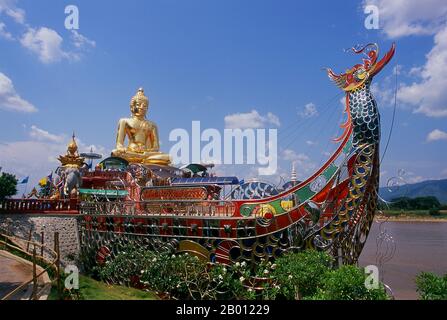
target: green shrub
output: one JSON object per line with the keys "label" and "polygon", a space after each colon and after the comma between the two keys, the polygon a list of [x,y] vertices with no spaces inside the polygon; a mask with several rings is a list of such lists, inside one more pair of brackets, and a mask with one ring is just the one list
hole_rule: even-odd
{"label": "green shrub", "polygon": [[299,253],[287,253],[273,262],[265,260],[251,267],[245,262],[238,262],[231,265],[213,264],[207,263],[192,255],[185,254],[159,253],[132,245],[128,245],[112,258],[107,259],[106,263],[96,269],[97,273],[102,280],[111,283],[138,287],[169,294],[170,297],[178,299],[223,299],[227,300],[236,299],[317,299],[340,300],[349,299],[378,300],[387,298],[384,288],[370,290],[366,289],[365,284],[366,275],[362,269],[354,266],[345,266],[337,270],[332,270],[333,258],[326,253],[313,250],[309,250]]}
{"label": "green shrub", "polygon": [[248,278],[248,270],[245,263],[230,266],[218,265],[211,265],[192,255],[184,254],[159,253],[132,245],[128,245],[112,258],[109,258],[103,266],[98,266],[94,270],[101,280],[110,283],[143,288],[169,294],[172,298],[181,299],[233,299],[237,298],[246,299],[254,297],[243,285],[241,278]]}
{"label": "green shrub", "polygon": [[338,269],[327,272],[321,286],[316,294],[309,298],[311,300],[385,300],[389,298],[386,293],[385,289],[381,283],[378,289],[367,289],[365,285],[366,275],[363,268],[361,268],[354,266],[343,266]]}
{"label": "green shrub", "polygon": [[152,259],[149,264],[146,265],[144,270],[141,270],[141,282],[150,289],[162,292],[169,292],[171,296],[180,299],[211,299],[210,289],[212,285],[210,282],[212,280],[206,272],[207,264],[194,256],[186,254],[179,255],[161,254]]}
{"label": "green shrub", "polygon": [[440,210],[438,208],[434,208],[429,210],[429,214],[432,216],[440,216]]}
{"label": "green shrub", "polygon": [[294,299],[306,296],[310,296],[315,294],[321,285],[324,276],[330,269],[333,263],[333,258],[326,253],[313,250],[306,250],[300,253],[292,253],[286,254],[277,259],[275,263],[277,266],[272,273],[276,279],[280,288],[280,292],[283,297],[287,299]]}
{"label": "green shrub", "polygon": [[215,298],[228,300],[233,299],[241,299],[246,300],[255,299],[256,297],[254,290],[247,287],[248,280],[250,277],[251,273],[246,262],[238,262],[228,266],[229,265],[216,264],[211,267],[209,271],[212,281],[215,285],[213,288]]}
{"label": "green shrub", "polygon": [[15,195],[17,192],[17,182],[18,182],[15,176],[11,174],[3,172],[0,176],[0,200],[3,200],[8,197]]}
{"label": "green shrub", "polygon": [[128,244],[123,248],[120,251],[113,259],[106,260],[105,265],[94,268],[95,274],[98,274],[100,279],[108,283],[112,283],[127,286],[131,286],[135,276],[139,276],[141,272],[149,262],[157,255],[152,251],[145,250],[143,247],[139,247],[132,244]]}
{"label": "green shrub", "polygon": [[442,278],[432,273],[423,272],[416,277],[417,292],[418,292],[422,300],[447,300],[447,273]]}

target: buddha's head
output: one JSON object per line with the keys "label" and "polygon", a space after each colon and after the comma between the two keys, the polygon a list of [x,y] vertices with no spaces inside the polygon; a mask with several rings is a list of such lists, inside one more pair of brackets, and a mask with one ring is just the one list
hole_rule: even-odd
{"label": "buddha's head", "polygon": [[149,106],[149,102],[148,98],[144,95],[144,89],[140,87],[137,92],[135,96],[131,99],[131,111],[133,115],[134,116],[143,120],[146,116],[147,111]]}

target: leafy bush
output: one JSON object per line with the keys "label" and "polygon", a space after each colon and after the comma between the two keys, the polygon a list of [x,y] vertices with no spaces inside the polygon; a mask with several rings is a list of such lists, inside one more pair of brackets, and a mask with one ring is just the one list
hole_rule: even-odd
{"label": "leafy bush", "polygon": [[440,210],[438,209],[430,209],[429,212],[430,215],[433,216],[440,216]]}
{"label": "leafy bush", "polygon": [[230,266],[218,265],[211,265],[200,260],[196,256],[185,254],[159,253],[129,244],[111,259],[109,258],[103,266],[98,266],[94,270],[101,280],[110,283],[138,287],[165,293],[174,298],[179,299],[247,299],[253,297],[243,285],[242,280],[248,277],[248,270],[245,263]]}
{"label": "leafy bush", "polygon": [[96,272],[103,281],[129,286],[133,286],[168,294],[171,298],[182,299],[298,299],[367,299],[374,300],[387,298],[383,285],[377,290],[367,290],[364,283],[366,276],[363,269],[352,266],[346,266],[336,270],[332,270],[333,258],[326,253],[309,250],[299,253],[288,253],[277,259],[274,263],[265,259],[251,268],[246,262],[238,262],[231,265],[213,264],[199,260],[196,256],[185,254],[159,253],[129,244],[113,257],[108,259],[104,265],[96,268]]}
{"label": "leafy bush", "polygon": [[18,182],[15,176],[11,174],[3,172],[0,176],[0,200],[3,200],[8,197],[15,195],[17,192],[17,184]]}
{"label": "leafy bush", "polygon": [[363,268],[359,268],[355,266],[343,266],[338,269],[327,272],[324,276],[321,287],[320,287],[315,295],[309,298],[311,300],[384,300],[388,299],[385,289],[381,283],[377,289],[368,289],[365,285],[366,275]]}
{"label": "leafy bush", "polygon": [[96,271],[100,279],[106,282],[127,286],[131,286],[134,278],[140,275],[141,270],[142,270],[146,267],[156,254],[152,251],[146,250],[142,247],[139,247],[132,244],[128,244],[111,260],[106,260],[105,265],[101,267],[96,267],[94,271]]}
{"label": "leafy bush", "polygon": [[432,273],[423,272],[416,277],[417,292],[418,292],[422,300],[447,300],[447,273],[442,278]]}
{"label": "leafy bush", "polygon": [[277,266],[273,272],[274,277],[278,280],[278,282],[281,287],[280,292],[283,297],[287,299],[294,299],[315,294],[322,283],[325,274],[329,271],[333,263],[333,258],[326,253],[313,250],[307,250],[300,253],[296,253],[286,254],[276,260],[276,264]]}

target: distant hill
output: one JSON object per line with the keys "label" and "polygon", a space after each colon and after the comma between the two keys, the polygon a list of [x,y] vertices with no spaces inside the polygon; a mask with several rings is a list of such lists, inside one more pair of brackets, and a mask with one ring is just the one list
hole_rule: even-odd
{"label": "distant hill", "polygon": [[423,196],[434,196],[443,204],[447,204],[447,179],[443,179],[441,180],[429,180],[413,184],[408,184],[401,186],[389,187],[383,187],[379,189],[379,194],[383,199],[388,201],[394,198],[403,196],[413,198]]}

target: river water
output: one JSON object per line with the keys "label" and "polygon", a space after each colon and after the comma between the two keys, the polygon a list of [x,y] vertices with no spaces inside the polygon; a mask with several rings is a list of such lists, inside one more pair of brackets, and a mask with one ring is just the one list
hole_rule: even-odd
{"label": "river water", "polygon": [[[416,291],[415,279],[416,275],[423,271],[432,272],[442,275],[447,273],[447,222],[385,222],[383,223],[374,223],[363,251],[360,257],[359,264],[362,266],[371,265],[375,265],[379,267],[379,275],[385,284],[390,286],[396,299],[417,299],[418,295]],[[382,256],[382,265],[380,262],[380,256]],[[394,255],[392,249],[395,248]],[[388,239],[382,241],[379,239]]]}

